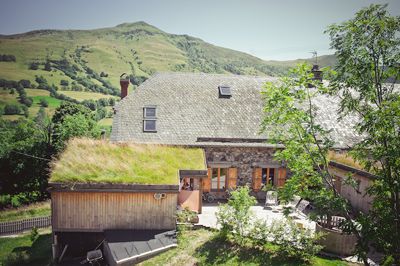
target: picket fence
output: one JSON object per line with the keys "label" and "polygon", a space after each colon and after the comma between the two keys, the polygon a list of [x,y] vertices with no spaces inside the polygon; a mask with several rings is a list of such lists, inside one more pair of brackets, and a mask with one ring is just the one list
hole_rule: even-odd
{"label": "picket fence", "polygon": [[6,235],[20,233],[24,231],[29,230],[35,227],[38,228],[42,228],[51,226],[51,216],[48,216],[44,217],[38,217],[20,220],[18,221],[4,222],[0,222],[0,235]]}

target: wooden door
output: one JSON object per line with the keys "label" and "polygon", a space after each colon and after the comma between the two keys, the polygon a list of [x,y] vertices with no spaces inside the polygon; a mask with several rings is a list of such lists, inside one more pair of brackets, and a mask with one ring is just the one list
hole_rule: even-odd
{"label": "wooden door", "polygon": [[252,183],[252,187],[255,192],[256,192],[260,191],[262,183],[262,168],[254,168],[253,170]]}
{"label": "wooden door", "polygon": [[279,168],[278,170],[277,187],[281,187],[284,186],[286,180],[287,172],[286,168]]}
{"label": "wooden door", "polygon": [[237,168],[229,168],[228,170],[228,174],[227,187],[229,190],[236,189],[237,183]]}
{"label": "wooden door", "polygon": [[203,192],[210,192],[211,190],[211,181],[212,169],[210,168],[208,168],[208,176],[207,178],[203,178],[202,180],[202,184]]}

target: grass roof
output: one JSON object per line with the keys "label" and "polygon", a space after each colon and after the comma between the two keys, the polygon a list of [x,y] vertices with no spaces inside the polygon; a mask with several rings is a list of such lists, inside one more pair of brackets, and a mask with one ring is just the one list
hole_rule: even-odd
{"label": "grass roof", "polygon": [[118,144],[103,140],[79,139],[73,139],[68,144],[66,149],[57,161],[53,162],[50,182],[60,182],[69,183],[73,182],[84,183],[156,184],[171,185],[178,185],[178,170],[205,170],[205,161],[203,149],[193,148],[188,148],[160,145],[135,144],[129,143]]}

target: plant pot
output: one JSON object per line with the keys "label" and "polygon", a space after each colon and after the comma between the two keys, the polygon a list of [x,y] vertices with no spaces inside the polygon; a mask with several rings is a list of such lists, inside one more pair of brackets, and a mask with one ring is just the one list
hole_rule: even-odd
{"label": "plant pot", "polygon": [[357,237],[353,234],[348,234],[344,233],[339,229],[332,229],[326,228],[322,226],[318,223],[316,223],[316,232],[324,233],[324,235],[318,242],[318,244],[322,245],[324,251],[330,253],[341,256],[346,256],[353,255],[355,250],[355,246],[357,241]]}

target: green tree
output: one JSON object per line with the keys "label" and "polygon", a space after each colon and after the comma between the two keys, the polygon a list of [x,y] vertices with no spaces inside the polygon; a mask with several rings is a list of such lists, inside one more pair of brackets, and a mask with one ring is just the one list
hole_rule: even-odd
{"label": "green tree", "polygon": [[61,151],[64,147],[67,140],[73,137],[85,136],[90,137],[97,137],[100,135],[100,131],[97,125],[95,118],[95,114],[91,112],[91,110],[81,105],[75,104],[68,102],[63,102],[56,110],[54,114],[52,119],[53,127],[52,139],[52,143],[57,151]]}
{"label": "green tree", "polygon": [[372,5],[357,12],[354,18],[340,24],[331,25],[327,31],[331,39],[331,47],[336,50],[335,54],[338,61],[336,68],[336,73],[330,86],[332,94],[340,95],[341,99],[340,113],[342,117],[353,113],[361,118],[354,128],[365,138],[354,147],[354,156],[365,165],[366,169],[379,176],[368,192],[374,197],[373,208],[362,225],[370,229],[368,233],[377,247],[384,252],[387,257],[393,259],[396,265],[400,265],[400,139],[400,100],[399,91],[395,89],[394,83],[400,79],[400,17],[392,17],[386,10],[387,5]]}
{"label": "green tree", "polygon": [[[288,201],[296,194],[312,201],[316,208],[316,218],[327,217],[329,222],[331,215],[340,215],[346,218],[348,229],[357,236],[360,246],[365,247],[363,235],[352,219],[351,207],[343,197],[337,191],[334,184],[334,178],[329,171],[328,151],[332,149],[334,145],[328,131],[318,124],[315,118],[317,109],[313,101],[315,95],[326,93],[327,89],[320,81],[312,79],[311,66],[303,64],[292,70],[292,76],[283,78],[277,83],[267,82],[263,95],[265,100],[264,109],[265,114],[262,125],[262,131],[267,131],[275,142],[284,144],[285,149],[276,152],[275,159],[286,161],[291,173],[291,177],[279,192],[282,200]],[[367,261],[365,249],[360,250],[359,255],[365,262]]]}
{"label": "green tree", "polygon": [[20,114],[21,110],[20,106],[15,104],[7,104],[6,106],[5,104],[4,110],[4,114],[9,115]]}

